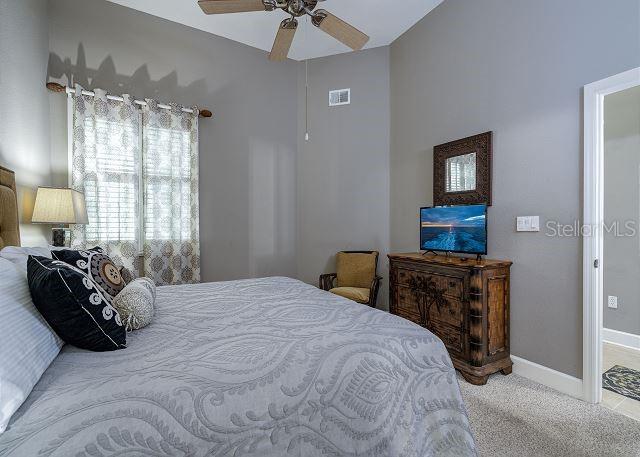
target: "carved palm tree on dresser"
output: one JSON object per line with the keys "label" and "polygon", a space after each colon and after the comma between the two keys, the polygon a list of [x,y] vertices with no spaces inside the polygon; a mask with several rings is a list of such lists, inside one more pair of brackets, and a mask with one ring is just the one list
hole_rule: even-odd
{"label": "carved palm tree on dresser", "polygon": [[442,314],[442,309],[448,305],[447,300],[444,295],[445,290],[439,289],[436,282],[429,276],[418,276],[410,279],[409,286],[418,305],[422,325],[427,326],[431,325],[431,309],[435,306],[439,314]]}

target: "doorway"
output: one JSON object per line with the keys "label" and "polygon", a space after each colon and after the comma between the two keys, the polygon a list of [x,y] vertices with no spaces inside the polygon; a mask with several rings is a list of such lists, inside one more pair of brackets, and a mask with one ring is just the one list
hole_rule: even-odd
{"label": "doorway", "polygon": [[633,410],[640,405],[640,398],[634,396],[634,378],[636,372],[640,377],[640,345],[636,354],[633,348],[634,341],[629,330],[640,332],[640,288],[637,294],[631,291],[640,281],[640,243],[639,239],[640,195],[640,104],[634,105],[635,101],[640,102],[640,67],[585,86],[584,91],[584,192],[583,304],[584,308],[583,337],[583,375],[584,400],[594,403],[603,402],[603,383],[605,405],[616,409],[623,404]]}

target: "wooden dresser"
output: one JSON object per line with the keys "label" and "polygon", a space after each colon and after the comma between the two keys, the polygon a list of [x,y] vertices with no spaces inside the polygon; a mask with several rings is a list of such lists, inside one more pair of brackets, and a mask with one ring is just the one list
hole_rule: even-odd
{"label": "wooden dresser", "polygon": [[500,371],[506,375],[511,374],[509,308],[511,261],[463,259],[459,257],[448,257],[444,255],[423,255],[419,253],[390,254],[390,313],[410,320],[428,329],[444,341],[454,365],[468,382],[478,385],[485,384],[489,375]]}

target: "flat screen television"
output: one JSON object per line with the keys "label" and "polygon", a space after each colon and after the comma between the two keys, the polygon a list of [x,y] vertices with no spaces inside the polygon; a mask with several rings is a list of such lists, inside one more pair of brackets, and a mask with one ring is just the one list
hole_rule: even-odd
{"label": "flat screen television", "polygon": [[434,207],[420,208],[420,249],[426,251],[460,253],[478,255],[487,255],[487,205],[480,205]]}

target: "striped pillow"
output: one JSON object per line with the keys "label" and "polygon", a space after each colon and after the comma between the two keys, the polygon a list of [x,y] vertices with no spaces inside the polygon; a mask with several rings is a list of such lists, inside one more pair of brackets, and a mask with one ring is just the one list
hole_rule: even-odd
{"label": "striped pillow", "polygon": [[58,354],[63,344],[62,340],[56,335],[35,307],[31,298],[27,278],[8,260],[0,257],[0,417],[0,434],[5,430],[11,417],[24,401],[47,368]]}
{"label": "striped pillow", "polygon": [[26,247],[8,246],[0,250],[0,257],[8,260],[12,262],[16,268],[23,272],[26,278],[27,270],[27,262],[29,255],[36,255],[51,258],[51,251],[46,247]]}

